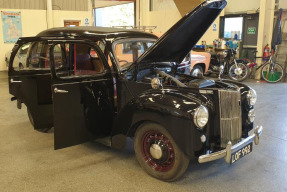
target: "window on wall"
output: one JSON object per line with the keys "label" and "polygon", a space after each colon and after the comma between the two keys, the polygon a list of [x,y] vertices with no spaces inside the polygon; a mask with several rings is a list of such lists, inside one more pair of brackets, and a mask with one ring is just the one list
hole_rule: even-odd
{"label": "window on wall", "polygon": [[94,9],[95,25],[95,26],[104,27],[124,26],[134,26],[135,22],[135,12],[134,3],[128,3],[126,4],[111,6],[102,8],[98,8]]}
{"label": "window on wall", "polygon": [[224,38],[233,39],[237,34],[238,39],[242,39],[243,27],[243,17],[225,17],[224,20]]}

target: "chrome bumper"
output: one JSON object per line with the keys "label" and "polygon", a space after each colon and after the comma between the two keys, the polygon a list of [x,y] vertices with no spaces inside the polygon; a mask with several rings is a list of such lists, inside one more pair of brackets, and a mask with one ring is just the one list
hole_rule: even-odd
{"label": "chrome bumper", "polygon": [[201,163],[204,163],[216,160],[223,158],[225,158],[226,163],[230,163],[231,159],[231,154],[234,152],[238,151],[238,150],[254,141],[255,145],[258,145],[259,143],[259,139],[262,133],[263,129],[262,125],[261,127],[257,126],[254,131],[254,134],[243,140],[235,145],[232,146],[232,143],[229,141],[227,145],[226,149],[213,153],[205,155],[201,155],[198,160],[200,164]]}

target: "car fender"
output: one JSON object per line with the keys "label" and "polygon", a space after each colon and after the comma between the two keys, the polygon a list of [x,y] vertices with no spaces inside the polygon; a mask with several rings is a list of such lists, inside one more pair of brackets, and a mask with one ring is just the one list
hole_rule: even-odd
{"label": "car fender", "polygon": [[184,153],[191,158],[194,156],[194,152],[201,150],[203,145],[200,139],[202,132],[194,125],[193,118],[194,110],[201,105],[204,99],[199,96],[200,94],[196,97],[196,94],[186,94],[175,91],[167,90],[150,90],[131,100],[122,110],[119,114],[116,120],[115,126],[112,133],[112,146],[119,148],[115,145],[120,145],[119,139],[120,140],[124,141],[124,137],[133,137],[137,129],[141,124],[151,122],[161,124],[173,137],[173,138]]}
{"label": "car fender", "polygon": [[204,52],[199,52],[191,51],[191,65],[190,69],[192,70],[194,66],[198,65],[199,64],[206,66],[203,68],[205,69],[204,73],[206,73],[208,70],[210,65],[211,57],[210,53]]}

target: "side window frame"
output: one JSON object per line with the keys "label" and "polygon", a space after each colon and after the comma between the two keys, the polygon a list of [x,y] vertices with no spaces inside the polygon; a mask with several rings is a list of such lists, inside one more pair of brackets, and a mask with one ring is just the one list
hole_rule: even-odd
{"label": "side window frame", "polygon": [[[17,70],[13,65],[15,58],[17,54],[20,50],[22,46],[28,43],[41,42],[39,41],[47,42],[48,44],[48,40],[40,37],[23,37],[25,38],[20,38],[14,46],[11,53],[9,64],[9,73],[10,75],[25,74],[35,74],[50,73],[50,67],[44,68],[36,68]],[[27,50],[26,56],[28,55],[30,50]],[[30,48],[31,47],[27,48],[30,49]]]}
{"label": "side window frame", "polygon": [[[56,41],[51,40],[50,42],[49,40],[49,47],[50,57],[52,78],[57,79],[65,80],[76,79],[80,79],[78,80],[89,78],[97,77],[106,75],[106,74],[111,72],[110,65],[109,67],[107,59],[104,55],[104,54],[101,49],[96,43],[96,42],[91,43],[90,41],[84,40],[63,40],[65,41],[58,40],[54,40]],[[104,68],[103,72],[102,73],[92,74],[85,75],[73,76],[60,77],[57,73],[57,69],[55,65],[54,58],[54,47],[58,44],[66,44],[84,44],[88,45],[96,51],[103,64]]]}

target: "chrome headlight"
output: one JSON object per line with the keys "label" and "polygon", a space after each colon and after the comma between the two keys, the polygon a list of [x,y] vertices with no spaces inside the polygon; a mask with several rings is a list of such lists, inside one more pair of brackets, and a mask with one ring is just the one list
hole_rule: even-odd
{"label": "chrome headlight", "polygon": [[256,104],[257,99],[257,95],[255,90],[254,89],[250,89],[248,92],[247,97],[249,105],[253,106],[254,105]]}
{"label": "chrome headlight", "polygon": [[248,114],[248,119],[250,123],[253,123],[255,119],[255,113],[254,109],[251,109]]}
{"label": "chrome headlight", "polygon": [[197,108],[196,109],[194,115],[194,121],[195,125],[199,128],[203,128],[208,122],[209,114],[207,108],[201,105]]}

